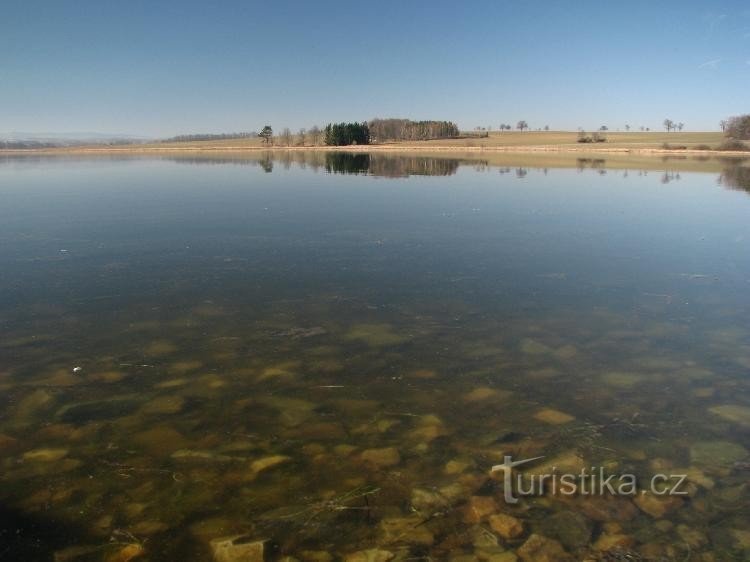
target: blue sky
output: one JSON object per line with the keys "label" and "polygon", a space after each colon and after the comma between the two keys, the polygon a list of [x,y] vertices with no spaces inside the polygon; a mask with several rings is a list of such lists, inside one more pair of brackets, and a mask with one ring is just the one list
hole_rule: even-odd
{"label": "blue sky", "polygon": [[278,129],[388,116],[455,120],[463,129],[527,120],[533,129],[547,125],[554,129],[638,126],[660,127],[665,117],[684,122],[687,130],[717,130],[720,118],[750,111],[750,4],[746,1],[507,1],[382,0],[365,2],[268,0],[264,1],[78,0],[74,2],[5,0],[0,7],[0,131],[91,131],[159,136],[182,133],[257,130],[268,122]]}

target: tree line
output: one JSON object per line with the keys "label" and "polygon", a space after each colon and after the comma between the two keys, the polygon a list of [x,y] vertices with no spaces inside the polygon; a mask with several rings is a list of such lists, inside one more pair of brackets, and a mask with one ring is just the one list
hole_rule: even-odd
{"label": "tree line", "polygon": [[182,142],[205,141],[224,140],[250,138],[253,138],[257,136],[257,132],[234,132],[232,133],[208,134],[193,134],[179,135],[162,140],[161,142]]}
{"label": "tree line", "polygon": [[447,138],[459,137],[459,129],[457,125],[450,121],[427,120],[423,121],[412,121],[407,119],[389,118],[375,118],[368,123],[371,137],[379,142],[389,141],[424,140]]}
{"label": "tree line", "polygon": [[329,123],[324,130],[324,141],[327,146],[367,145],[370,143],[370,130],[367,122],[359,123]]}

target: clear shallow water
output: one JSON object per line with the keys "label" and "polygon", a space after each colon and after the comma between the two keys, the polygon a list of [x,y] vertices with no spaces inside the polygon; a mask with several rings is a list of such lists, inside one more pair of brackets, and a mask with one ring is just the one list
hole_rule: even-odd
{"label": "clear shallow water", "polygon": [[[390,551],[397,559],[532,556],[530,535],[558,541],[572,559],[744,560],[750,551],[747,481],[750,443],[749,194],[741,190],[748,169],[729,165],[723,174],[669,171],[608,170],[603,162],[581,161],[571,169],[504,168],[450,159],[318,154],[295,159],[9,159],[0,163],[0,519],[0,559],[124,560],[137,552],[142,560],[211,560],[211,540],[238,534],[267,542],[266,557],[322,560],[373,547]],[[688,474],[688,495],[667,501],[544,495],[505,505],[502,479],[488,471],[507,454],[573,469],[598,465],[647,480],[658,472]],[[496,513],[511,514],[523,529],[503,538]],[[471,509],[489,503],[486,514]]]}

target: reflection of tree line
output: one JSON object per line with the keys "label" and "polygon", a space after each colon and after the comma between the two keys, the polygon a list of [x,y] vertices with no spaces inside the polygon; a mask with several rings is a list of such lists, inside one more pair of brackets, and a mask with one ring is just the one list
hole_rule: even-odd
{"label": "reflection of tree line", "polygon": [[[365,174],[389,177],[407,177],[411,175],[453,176],[462,164],[469,165],[478,173],[497,169],[500,174],[513,174],[518,178],[525,178],[531,170],[548,174],[548,168],[494,166],[485,160],[466,160],[425,156],[407,156],[403,155],[310,151],[296,151],[278,152],[266,151],[252,155],[213,154],[209,155],[150,155],[128,154],[86,155],[75,154],[57,155],[32,154],[24,155],[0,155],[0,165],[17,162],[36,163],[64,159],[68,161],[80,162],[92,160],[129,161],[145,158],[162,159],[185,164],[215,165],[228,164],[257,166],[269,173],[273,171],[276,163],[287,170],[294,164],[304,169],[311,168],[316,172],[320,170],[341,174]],[[750,192],[750,161],[746,159],[721,159],[724,166],[719,178],[719,183],[728,188]],[[579,172],[591,169],[602,175],[607,173],[606,158],[577,158],[577,168]],[[661,172],[661,182],[665,184],[682,179],[679,171],[668,170]],[[649,170],[622,170],[622,176],[627,178],[631,172],[643,177],[649,175]]]}
{"label": "reflection of tree line", "polygon": [[328,173],[354,174],[367,173],[374,176],[393,177],[406,177],[413,175],[446,176],[454,175],[462,162],[457,159],[427,157],[423,156],[409,156],[374,154],[356,154],[335,152],[325,154],[325,168]]}
{"label": "reflection of tree line", "polygon": [[730,161],[725,161],[725,167],[719,177],[719,183],[731,189],[742,190],[750,193],[750,166],[747,166],[745,160],[732,160]]}

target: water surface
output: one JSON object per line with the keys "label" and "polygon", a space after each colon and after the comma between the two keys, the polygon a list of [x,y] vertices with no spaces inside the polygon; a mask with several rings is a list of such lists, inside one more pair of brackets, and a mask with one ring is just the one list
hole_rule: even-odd
{"label": "water surface", "polygon": [[[612,170],[599,160],[579,159],[570,169],[491,165],[485,161],[401,156],[305,153],[291,157],[136,159],[6,159],[0,163],[0,534],[0,560],[119,560],[212,560],[211,540],[240,534],[265,543],[268,559],[325,560],[376,547],[403,559],[509,560],[535,534],[558,541],[573,560],[744,560],[750,553],[747,483],[750,441],[750,298],[748,167],[727,163],[723,174],[680,171],[680,162],[666,162],[656,170]],[[504,504],[502,479],[488,473],[506,455],[538,457],[571,469],[594,465],[647,480],[659,472],[688,474],[688,495],[672,501],[545,496]],[[521,534],[503,538],[487,518],[501,512],[519,519]],[[484,501],[493,507],[480,517],[470,508]]]}

